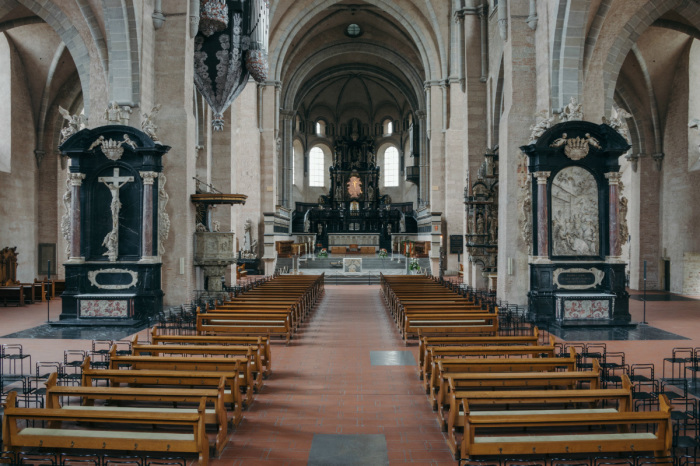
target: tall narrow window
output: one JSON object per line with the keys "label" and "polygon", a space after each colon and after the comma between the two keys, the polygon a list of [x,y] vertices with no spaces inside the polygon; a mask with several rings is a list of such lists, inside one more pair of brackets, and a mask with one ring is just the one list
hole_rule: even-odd
{"label": "tall narrow window", "polygon": [[385,119],[382,125],[383,127],[383,135],[384,137],[391,136],[393,133],[393,121],[390,119]]}
{"label": "tall narrow window", "polygon": [[11,131],[12,127],[11,108],[11,64],[10,49],[9,44],[4,34],[0,32],[0,96],[4,96],[0,103],[0,172],[11,172]]}
{"label": "tall narrow window", "polygon": [[384,187],[395,187],[399,185],[398,181],[399,179],[399,156],[397,148],[392,146],[387,148],[384,154],[384,164],[383,168],[384,174]]}
{"label": "tall narrow window", "polygon": [[321,137],[325,137],[326,135],[326,125],[325,121],[321,120],[317,120],[315,128],[316,134],[316,136]]}
{"label": "tall narrow window", "polygon": [[314,187],[324,187],[324,154],[321,148],[316,146],[311,149],[309,156],[309,186]]}

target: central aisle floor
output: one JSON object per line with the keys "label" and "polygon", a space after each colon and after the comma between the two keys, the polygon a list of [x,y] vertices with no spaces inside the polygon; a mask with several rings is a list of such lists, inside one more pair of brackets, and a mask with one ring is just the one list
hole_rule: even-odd
{"label": "central aisle floor", "polygon": [[230,437],[230,443],[220,459],[212,459],[213,465],[340,465],[351,464],[371,466],[389,464],[455,465],[418,378],[416,365],[377,365],[391,363],[406,364],[418,360],[416,345],[405,347],[383,304],[378,286],[362,287],[349,285],[327,287],[325,293],[310,318],[296,335],[288,348],[277,342],[272,347],[273,374],[248,410],[244,411],[244,419]]}

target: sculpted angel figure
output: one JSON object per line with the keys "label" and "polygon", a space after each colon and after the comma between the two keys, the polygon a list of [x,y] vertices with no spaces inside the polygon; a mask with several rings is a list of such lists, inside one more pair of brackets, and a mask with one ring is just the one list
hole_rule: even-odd
{"label": "sculpted angel figure", "polygon": [[68,122],[67,126],[61,129],[61,136],[60,143],[64,142],[71,136],[86,127],[86,123],[84,115],[71,115],[67,110],[60,106],[59,107],[59,112],[62,116]]}
{"label": "sculpted angel figure", "polygon": [[160,105],[155,105],[150,114],[146,113],[142,113],[141,129],[155,142],[159,142],[156,132],[158,128],[156,124],[155,126],[154,120],[158,113],[161,107]]}

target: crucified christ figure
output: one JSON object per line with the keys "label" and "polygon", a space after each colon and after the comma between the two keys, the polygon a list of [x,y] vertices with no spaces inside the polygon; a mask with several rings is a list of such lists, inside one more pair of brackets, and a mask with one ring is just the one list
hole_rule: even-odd
{"label": "crucified christ figure", "polygon": [[119,176],[119,168],[114,168],[113,176],[109,177],[99,177],[98,181],[103,182],[111,192],[112,200],[110,204],[110,208],[112,216],[112,229],[105,237],[102,243],[108,250],[102,255],[108,256],[110,262],[115,262],[117,258],[118,254],[119,213],[122,205],[119,199],[119,189],[127,183],[134,181],[134,177]]}

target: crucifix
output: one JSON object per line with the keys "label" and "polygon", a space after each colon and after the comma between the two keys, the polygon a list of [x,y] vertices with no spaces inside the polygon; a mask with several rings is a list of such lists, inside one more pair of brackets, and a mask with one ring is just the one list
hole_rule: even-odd
{"label": "crucifix", "polygon": [[118,248],[119,212],[121,207],[121,203],[119,199],[119,191],[122,186],[129,182],[134,182],[134,176],[119,176],[119,168],[114,167],[113,176],[109,177],[98,177],[98,181],[104,183],[110,191],[112,196],[112,200],[110,206],[112,217],[112,230],[107,234],[102,243],[108,250],[102,255],[108,256],[110,262],[115,262],[118,254]]}

